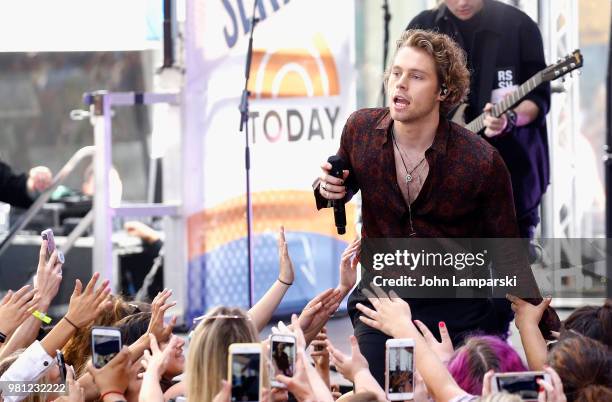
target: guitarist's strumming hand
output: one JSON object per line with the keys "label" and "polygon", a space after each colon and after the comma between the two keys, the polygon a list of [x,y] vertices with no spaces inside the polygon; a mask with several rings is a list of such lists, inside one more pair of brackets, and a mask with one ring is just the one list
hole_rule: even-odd
{"label": "guitarist's strumming hand", "polygon": [[491,138],[496,136],[504,132],[508,125],[508,121],[507,117],[505,113],[498,117],[494,117],[490,112],[494,105],[491,103],[487,103],[484,108],[485,116],[483,121],[485,128],[484,133],[487,137]]}

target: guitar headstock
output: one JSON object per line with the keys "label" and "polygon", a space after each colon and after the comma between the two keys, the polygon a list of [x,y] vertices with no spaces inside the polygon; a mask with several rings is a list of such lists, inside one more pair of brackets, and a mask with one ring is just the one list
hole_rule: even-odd
{"label": "guitar headstock", "polygon": [[583,65],[583,57],[579,49],[578,49],[573,52],[565,57],[555,64],[548,67],[541,72],[543,81],[551,81],[561,77],[572,71],[582,67]]}

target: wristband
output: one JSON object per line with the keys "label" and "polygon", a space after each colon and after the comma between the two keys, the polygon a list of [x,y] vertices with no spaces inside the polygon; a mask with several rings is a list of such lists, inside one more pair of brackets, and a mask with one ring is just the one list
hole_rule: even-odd
{"label": "wristband", "polygon": [[32,313],[32,315],[41,321],[46,324],[50,324],[52,320],[51,317],[47,316],[46,313],[42,312],[38,310],[34,310]]}
{"label": "wristband", "polygon": [[290,283],[284,281],[279,278],[281,277],[278,277],[277,280],[281,283],[285,285],[290,286],[292,285],[292,282]]}
{"label": "wristband", "polygon": [[77,330],[79,330],[79,327],[75,325],[72,321],[67,318],[67,316],[62,317],[71,325]]}
{"label": "wristband", "polygon": [[517,120],[518,117],[516,112],[514,110],[510,109],[509,110],[505,112],[507,123],[507,124],[504,130],[506,132],[512,131],[516,126]]}

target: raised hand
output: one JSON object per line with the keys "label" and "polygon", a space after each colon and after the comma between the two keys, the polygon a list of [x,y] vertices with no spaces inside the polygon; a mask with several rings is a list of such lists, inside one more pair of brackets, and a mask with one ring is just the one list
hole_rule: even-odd
{"label": "raised hand", "polygon": [[364,294],[368,298],[374,309],[372,309],[360,303],[356,305],[357,309],[361,311],[363,315],[358,316],[360,320],[371,327],[379,330],[390,336],[398,338],[410,330],[412,317],[410,307],[405,301],[398,297],[394,291],[390,291],[389,296],[380,288],[372,285],[375,294],[367,289],[362,290]]}
{"label": "raised hand", "polygon": [[534,305],[516,296],[509,294],[505,298],[512,303],[511,308],[515,314],[515,324],[518,329],[526,328],[530,325],[537,327],[544,313],[550,304],[552,300],[550,297],[544,298],[539,305]]}
{"label": "raised hand", "polygon": [[356,238],[345,250],[342,255],[339,270],[340,268],[340,280],[338,288],[342,293],[343,297],[352,289],[356,282],[357,276],[356,268],[359,262],[361,250],[361,238]]}
{"label": "raised hand", "polygon": [[319,333],[311,343],[313,350],[310,354],[313,359],[315,366],[323,376],[325,375],[320,372],[326,372],[327,376],[329,376],[329,361],[330,359],[329,352],[327,349],[327,331],[324,326]]}
{"label": "raised hand", "polygon": [[155,335],[149,333],[150,341],[150,347],[151,351],[145,350],[143,358],[141,363],[148,373],[153,375],[159,380],[165,372],[170,359],[170,354],[174,353],[176,345],[180,339],[176,336],[172,336],[166,348],[162,351],[159,346]]}
{"label": "raised hand", "polygon": [[151,318],[147,332],[154,335],[158,342],[166,342],[171,337],[173,327],[176,323],[176,317],[172,317],[168,324],[164,324],[164,315],[167,310],[176,305],[176,302],[168,302],[168,300],[172,294],[172,290],[168,289],[164,289],[163,291],[158,293],[151,305]]}
{"label": "raised hand", "polygon": [[315,297],[305,306],[298,319],[300,327],[304,331],[304,335],[307,343],[313,340],[332,315],[333,315],[339,306],[342,299],[342,295],[339,289],[328,289]]}
{"label": "raised hand", "polygon": [[112,303],[108,298],[110,293],[109,280],[104,280],[98,289],[94,289],[99,278],[100,274],[95,272],[84,290],[80,280],[76,279],[75,287],[70,299],[68,310],[66,317],[72,324],[79,328],[83,328],[92,322],[106,309],[110,307]]}
{"label": "raised hand", "polygon": [[422,333],[428,345],[436,354],[441,361],[446,364],[451,358],[454,353],[454,348],[445,323],[442,321],[438,324],[441,342],[438,342],[434,335],[429,330],[425,324],[418,320],[414,320],[421,333]]}
{"label": "raised hand", "polygon": [[37,289],[31,289],[31,285],[26,285],[14,293],[12,290],[7,293],[0,304],[0,332],[7,336],[11,334],[14,330],[26,320],[31,312],[36,309],[39,299],[37,296]]}
{"label": "raised hand", "polygon": [[83,387],[75,380],[75,375],[73,366],[66,366],[66,385],[68,389],[67,395],[61,396],[54,401],[61,402],[85,402],[85,395]]}
{"label": "raised hand", "polygon": [[351,356],[346,355],[336,348],[333,345],[328,339],[327,342],[327,347],[330,353],[332,361],[338,371],[347,379],[352,382],[355,382],[355,377],[358,372],[362,370],[369,370],[369,365],[365,357],[361,354],[357,340],[355,336],[351,334],[350,338],[351,350]]}
{"label": "raised hand", "polygon": [[279,279],[282,283],[287,284],[293,284],[295,277],[294,267],[288,252],[287,244],[286,242],[284,228],[282,225],[280,228],[278,242],[278,249],[280,261],[280,266]]}
{"label": "raised hand", "polygon": [[482,388],[482,390],[481,395],[484,397],[488,396],[492,394],[491,383],[491,378],[492,380],[494,373],[494,369],[493,371],[492,369],[487,371],[483,377]]}
{"label": "raised hand", "polygon": [[567,400],[566,396],[564,393],[563,385],[561,379],[555,370],[549,366],[545,366],[544,371],[549,374],[551,383],[541,379],[537,380],[538,384],[544,389],[538,395],[538,402],[566,402]]}
{"label": "raised hand", "polygon": [[130,355],[127,346],[124,346],[120,352],[108,363],[103,367],[99,369],[94,367],[90,360],[87,366],[87,369],[92,376],[95,384],[98,388],[101,396],[110,391],[116,391],[124,394],[129,384],[130,379],[129,375],[130,365]]}
{"label": "raised hand", "polygon": [[288,391],[292,393],[298,401],[315,401],[315,393],[310,385],[305,365],[308,364],[305,360],[306,359],[305,354],[303,349],[297,348],[296,351],[296,356],[295,371],[293,377],[288,377],[284,375],[277,375],[275,379],[287,387]]}
{"label": "raised hand", "polygon": [[38,290],[38,294],[40,298],[39,308],[46,311],[57,294],[62,280],[62,268],[63,264],[58,257],[58,253],[62,252],[56,249],[51,255],[47,262],[47,240],[43,240],[40,248],[37,272],[34,278],[34,287]]}

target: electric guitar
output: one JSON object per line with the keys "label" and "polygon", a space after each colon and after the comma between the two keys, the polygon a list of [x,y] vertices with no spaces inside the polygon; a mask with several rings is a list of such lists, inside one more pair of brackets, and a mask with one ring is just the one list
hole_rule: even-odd
{"label": "electric guitar", "polygon": [[[496,117],[500,116],[521,100],[542,83],[555,80],[583,66],[583,58],[579,48],[556,63],[545,68],[537,73],[524,83],[516,90],[503,99],[502,101],[494,105],[491,110],[491,114]],[[474,133],[478,133],[485,128],[484,121],[485,113],[481,114],[473,120],[466,124],[463,119],[464,112],[467,104],[460,105],[451,120],[462,125]]]}

